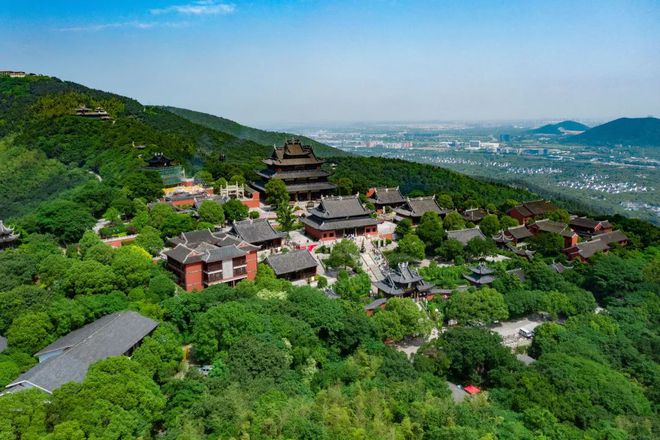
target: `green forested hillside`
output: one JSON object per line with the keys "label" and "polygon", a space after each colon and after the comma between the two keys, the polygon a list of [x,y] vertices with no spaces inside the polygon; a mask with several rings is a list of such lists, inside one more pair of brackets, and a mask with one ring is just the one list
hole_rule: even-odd
{"label": "green forested hillside", "polygon": [[548,124],[538,128],[529,131],[533,134],[558,135],[562,135],[566,131],[584,131],[589,129],[589,127],[581,123],[574,121],[568,120],[553,124]]}
{"label": "green forested hillside", "polygon": [[564,139],[568,143],[574,143],[588,145],[618,145],[651,146],[655,147],[660,146],[660,119],[651,117],[645,118],[620,118],[592,128],[583,133]]}
{"label": "green forested hillside", "polygon": [[228,119],[200,112],[174,107],[162,107],[167,110],[186,119],[197,124],[230,134],[238,138],[250,140],[260,144],[270,146],[283,144],[284,141],[293,137],[297,137],[307,144],[312,145],[319,156],[334,156],[349,155],[349,154],[306,137],[284,132],[275,132],[257,129],[243,125]]}
{"label": "green forested hillside", "polygon": [[[559,273],[548,266],[558,255],[541,249],[532,261],[514,256],[490,265],[496,272],[492,286],[439,296],[419,306],[409,298],[390,298],[385,309],[367,317],[364,306],[371,301],[369,275],[340,272],[333,287],[339,298],[329,299],[320,288],[293,285],[260,263],[254,281],[213,285],[200,292],[182,292],[157,257],[167,238],[196,229],[211,228],[248,214],[225,204],[195,217],[163,203],[147,204],[160,195],[163,186],[157,174],[144,171],[142,157],[162,151],[205,180],[250,178],[272,147],[194,123],[162,108],[143,106],[133,100],[46,77],[22,79],[0,79],[0,218],[12,211],[11,223],[21,234],[17,248],[0,251],[0,334],[7,337],[8,348],[0,353],[0,390],[37,363],[34,354],[59,338],[110,313],[131,309],[160,323],[129,356],[110,357],[92,364],[82,382],[69,382],[48,395],[35,388],[0,396],[0,438],[9,440],[110,439],[227,439],[548,440],[653,440],[660,434],[660,350],[660,255],[657,228],[645,222],[613,217],[612,221],[627,233],[631,243]],[[495,214],[519,200],[534,197],[529,192],[473,179],[441,168],[397,160],[356,157],[330,157],[326,164],[342,193],[350,194],[374,185],[400,186],[407,195],[437,193],[443,206],[484,207]],[[438,240],[445,259],[451,250],[454,265],[432,263],[419,274],[437,287],[455,287],[469,270],[462,256],[492,254],[476,240],[454,249],[443,228],[461,228],[465,222],[456,211],[441,221],[437,215],[425,216],[415,231],[401,222],[398,254],[432,258]],[[539,326],[527,351],[534,359],[521,362],[494,330],[500,320],[530,316],[541,312],[550,319]],[[137,234],[135,241],[114,250],[89,229],[101,215],[111,223],[100,234]],[[81,104],[108,108],[114,121],[88,120],[71,115],[72,109]],[[423,341],[414,355],[406,356],[394,343]],[[474,396],[453,396],[469,383],[483,390]],[[498,216],[491,213],[480,223],[486,232],[487,217],[495,233]],[[358,245],[344,241],[356,249],[346,257],[359,258]],[[524,273],[523,280],[506,272],[513,268]]]}

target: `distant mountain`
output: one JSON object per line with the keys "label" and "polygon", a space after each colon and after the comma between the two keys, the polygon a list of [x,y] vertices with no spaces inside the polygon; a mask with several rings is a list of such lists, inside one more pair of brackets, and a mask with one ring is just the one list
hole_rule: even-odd
{"label": "distant mountain", "polygon": [[576,121],[567,120],[554,124],[548,124],[530,131],[531,134],[546,135],[561,135],[568,134],[571,132],[583,132],[589,129],[589,127]]}
{"label": "distant mountain", "polygon": [[566,138],[564,142],[588,145],[615,145],[620,144],[624,145],[647,146],[660,146],[660,119],[651,117],[644,118],[620,118],[604,124],[600,125],[588,130],[584,133]]}
{"label": "distant mountain", "polygon": [[196,124],[226,133],[230,134],[240,139],[249,140],[262,145],[282,145],[286,139],[298,138],[306,144],[313,146],[316,153],[320,156],[342,156],[350,154],[318,142],[310,138],[294,134],[282,132],[275,132],[258,129],[242,125],[234,121],[225,118],[191,110],[174,107],[162,107],[167,110]]}

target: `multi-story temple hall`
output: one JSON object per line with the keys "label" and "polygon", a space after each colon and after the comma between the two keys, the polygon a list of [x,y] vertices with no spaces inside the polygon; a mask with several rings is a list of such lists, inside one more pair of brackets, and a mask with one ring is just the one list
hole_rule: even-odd
{"label": "multi-story temple hall", "polygon": [[256,172],[263,179],[252,183],[253,187],[265,196],[265,186],[268,181],[276,178],[284,181],[292,201],[304,201],[317,200],[334,192],[336,186],[328,181],[329,173],[321,169],[324,160],[317,158],[311,146],[303,145],[299,139],[287,140],[282,147],[275,147],[271,157],[262,161],[267,165],[267,169]]}

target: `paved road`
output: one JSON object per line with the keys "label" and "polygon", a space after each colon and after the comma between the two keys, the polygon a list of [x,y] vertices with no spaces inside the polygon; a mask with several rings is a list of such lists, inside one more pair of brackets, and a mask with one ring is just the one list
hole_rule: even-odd
{"label": "paved road", "polygon": [[523,337],[519,335],[519,329],[524,327],[525,329],[532,330],[544,322],[541,320],[534,320],[526,318],[513,321],[504,321],[490,329],[502,337],[504,345],[513,348],[531,344],[531,340]]}

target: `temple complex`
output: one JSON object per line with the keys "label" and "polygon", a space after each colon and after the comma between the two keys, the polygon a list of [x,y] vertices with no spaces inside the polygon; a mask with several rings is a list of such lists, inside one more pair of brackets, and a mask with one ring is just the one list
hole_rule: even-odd
{"label": "temple complex", "polygon": [[267,165],[267,169],[256,172],[263,179],[252,183],[252,186],[264,195],[266,183],[272,179],[279,179],[285,182],[291,201],[308,201],[317,200],[334,192],[336,186],[328,181],[329,173],[321,169],[324,160],[317,158],[311,146],[304,145],[297,139],[285,141],[284,146],[275,148],[270,158],[263,160],[263,163]]}

